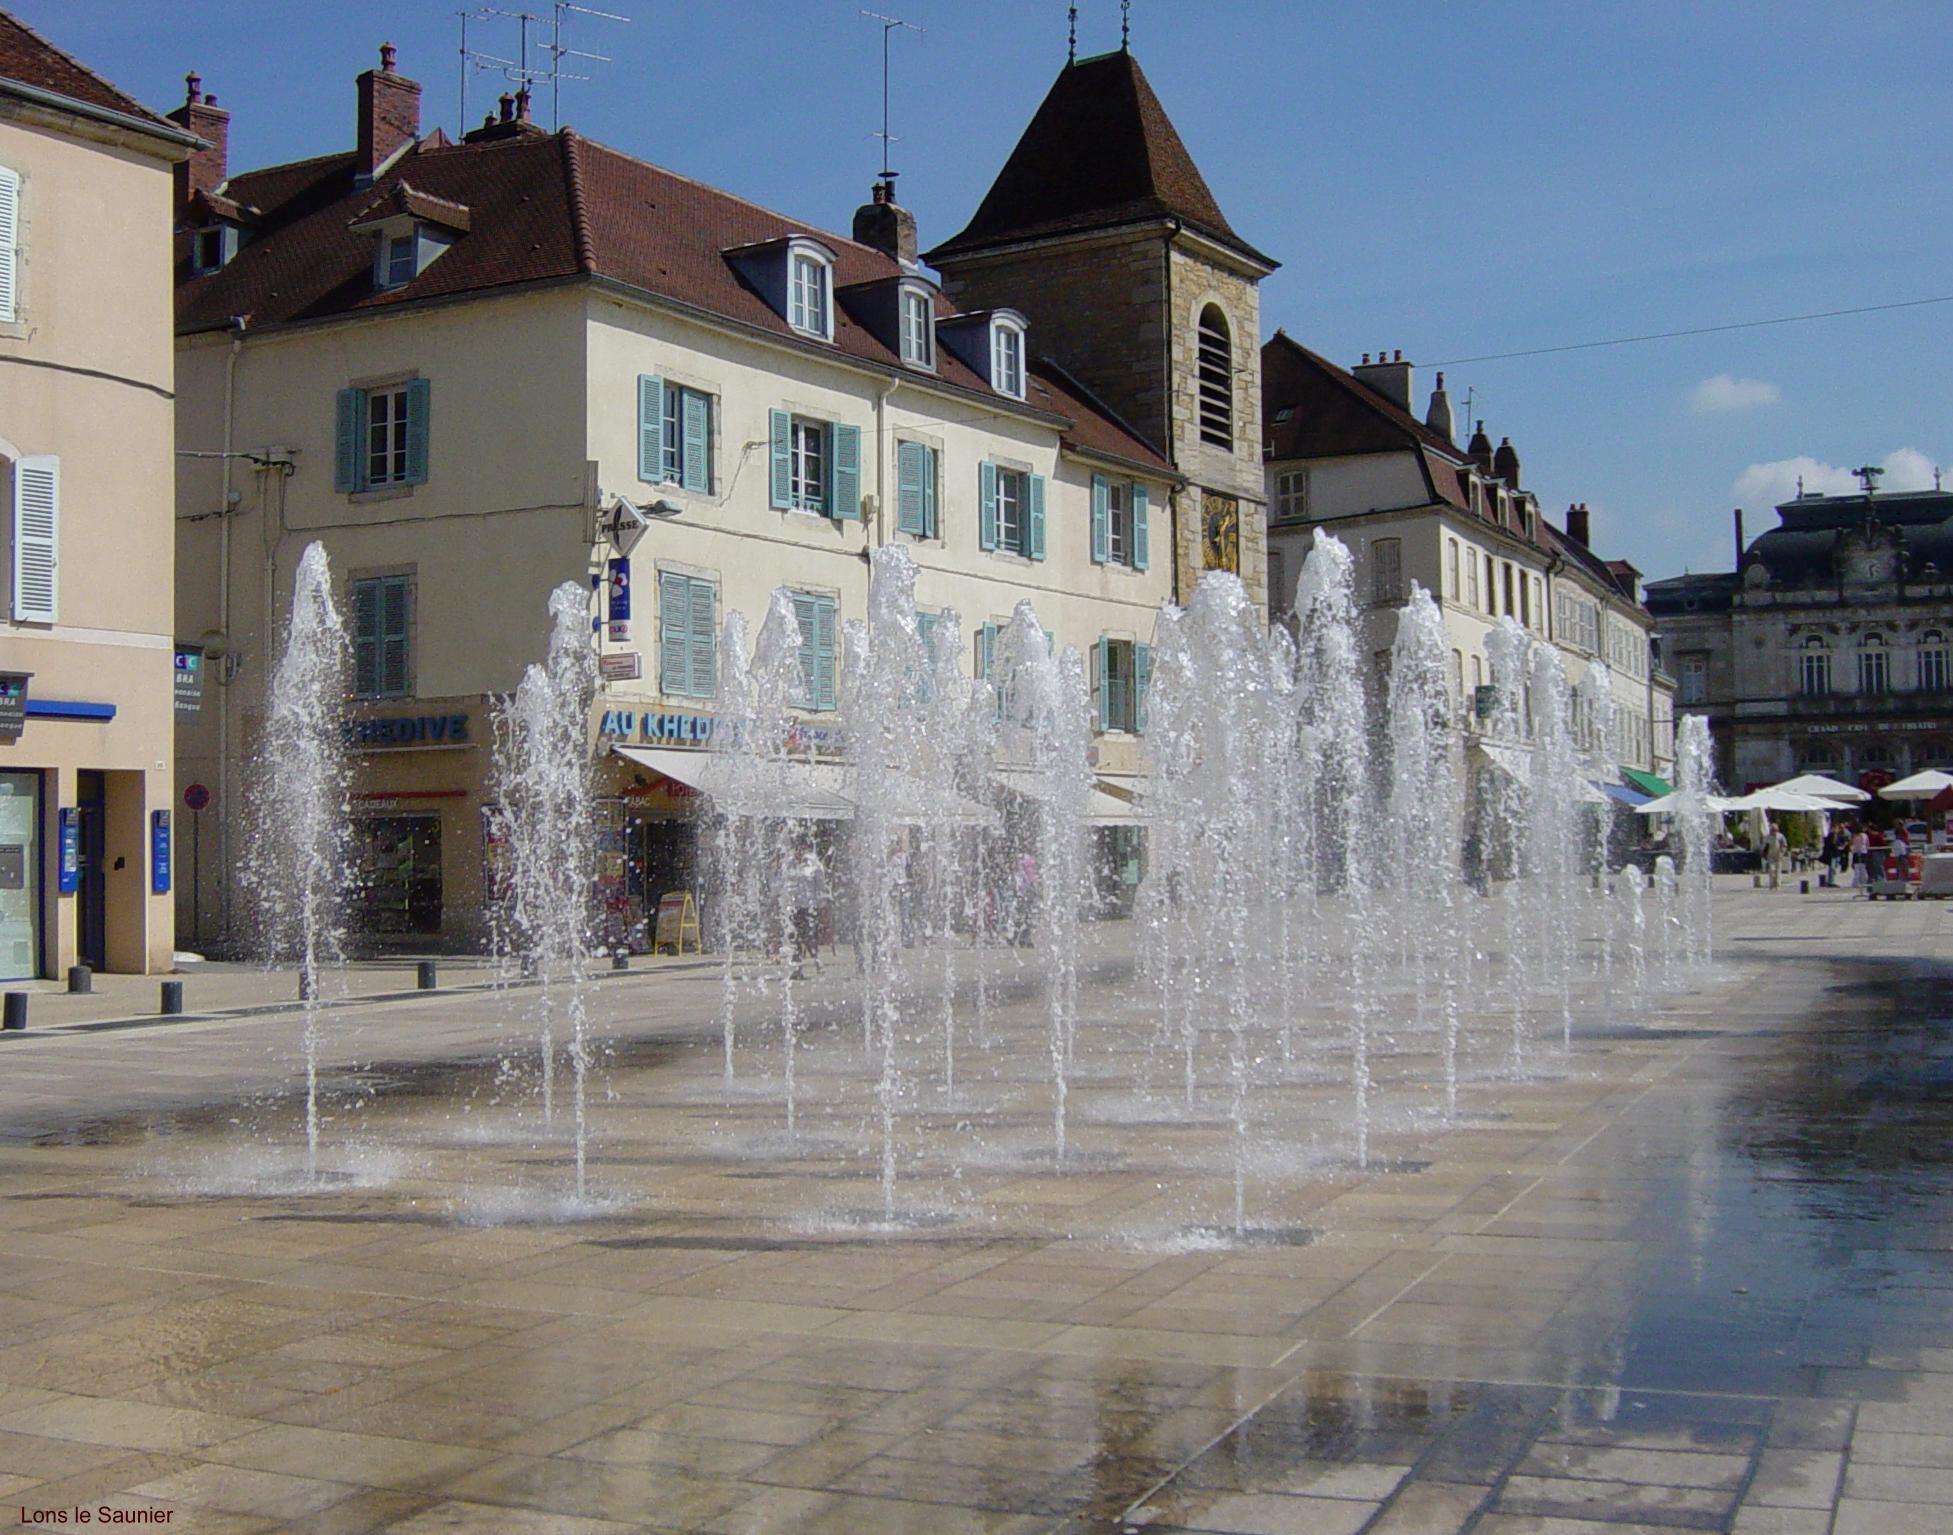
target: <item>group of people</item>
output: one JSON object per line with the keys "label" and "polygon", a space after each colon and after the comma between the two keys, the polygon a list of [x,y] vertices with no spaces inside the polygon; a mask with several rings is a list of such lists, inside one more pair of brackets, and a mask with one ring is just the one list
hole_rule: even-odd
{"label": "group of people", "polygon": [[1889,828],[1881,828],[1868,822],[1841,821],[1833,825],[1825,841],[1823,855],[1834,884],[1849,868],[1853,888],[1861,888],[1871,883],[1879,862],[1892,856],[1904,861],[1914,849],[1904,822],[1896,822]]}

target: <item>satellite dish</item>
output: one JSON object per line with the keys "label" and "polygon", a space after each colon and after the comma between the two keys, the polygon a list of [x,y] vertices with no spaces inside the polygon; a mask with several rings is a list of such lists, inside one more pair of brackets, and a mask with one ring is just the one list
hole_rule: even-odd
{"label": "satellite dish", "polygon": [[602,526],[605,537],[620,557],[628,557],[650,524],[646,513],[620,493],[609,511],[605,513]]}

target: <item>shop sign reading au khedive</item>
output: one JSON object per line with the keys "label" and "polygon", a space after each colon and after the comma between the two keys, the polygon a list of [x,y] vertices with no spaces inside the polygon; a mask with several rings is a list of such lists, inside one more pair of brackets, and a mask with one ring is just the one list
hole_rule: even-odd
{"label": "shop sign reading au khedive", "polygon": [[[607,741],[658,746],[704,746],[710,744],[719,725],[713,716],[613,708],[604,710],[599,725],[600,735]],[[797,752],[832,752],[842,750],[845,733],[837,727],[797,722],[790,726],[786,749]]]}
{"label": "shop sign reading au khedive", "polygon": [[470,717],[465,711],[450,714],[386,716],[346,719],[341,724],[342,740],[355,749],[406,749],[471,745]]}

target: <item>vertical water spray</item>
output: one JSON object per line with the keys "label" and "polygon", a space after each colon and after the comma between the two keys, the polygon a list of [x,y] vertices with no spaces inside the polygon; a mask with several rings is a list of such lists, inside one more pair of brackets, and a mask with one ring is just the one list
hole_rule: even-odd
{"label": "vertical water spray", "polygon": [[1367,1167],[1371,1089],[1370,1042],[1381,1000],[1379,993],[1385,936],[1374,931],[1374,888],[1360,868],[1359,840],[1369,819],[1367,762],[1372,754],[1362,668],[1358,653],[1353,559],[1346,545],[1318,529],[1298,583],[1296,599],[1298,654],[1294,700],[1300,714],[1298,767],[1309,807],[1308,877],[1318,895],[1339,894],[1349,966],[1341,999],[1348,1021],[1357,1162]]}
{"label": "vertical water spray", "polygon": [[[1390,913],[1414,965],[1428,957],[1436,963],[1447,1117],[1456,1115],[1458,1008],[1456,980],[1462,936],[1459,926],[1456,860],[1448,855],[1457,845],[1462,819],[1454,741],[1446,627],[1437,601],[1415,582],[1399,615],[1386,704],[1391,768],[1385,818],[1390,844],[1390,875],[1397,888]],[[1420,985],[1420,1003],[1429,996],[1428,989]]]}
{"label": "vertical water spray", "polygon": [[1713,792],[1713,765],[1711,739],[1706,718],[1692,714],[1682,720],[1677,745],[1676,822],[1683,853],[1684,906],[1690,963],[1707,967],[1713,956],[1710,859],[1715,814],[1708,799]]}
{"label": "vertical water spray", "polygon": [[572,1072],[576,1197],[584,1198],[586,1165],[587,995],[591,946],[590,899],[594,829],[589,732],[596,677],[590,642],[589,596],[584,587],[567,581],[549,595],[551,629],[546,662],[528,666],[514,694],[497,708],[493,779],[507,829],[510,877],[504,950],[537,980],[536,1009],[545,1122],[553,1121],[557,1010],[560,1006],[569,1026],[568,1057]]}
{"label": "vertical water spray", "polygon": [[[1576,715],[1586,750],[1586,772],[1597,783],[1611,783],[1617,775],[1613,751],[1617,714],[1611,671],[1607,664],[1597,658],[1590,662],[1575,690]],[[1596,932],[1602,1013],[1612,1006],[1614,923],[1610,902],[1609,862],[1611,829],[1617,810],[1605,809],[1597,816],[1588,848],[1589,859],[1584,906],[1587,922]]]}
{"label": "vertical water spray", "polygon": [[1532,802],[1528,790],[1529,768],[1522,766],[1533,730],[1530,691],[1532,637],[1510,616],[1502,618],[1486,637],[1486,649],[1497,700],[1490,731],[1504,755],[1489,772],[1489,792],[1482,798],[1488,814],[1483,834],[1492,876],[1504,879],[1501,896],[1506,998],[1510,1017],[1509,1073],[1516,1078],[1526,1074],[1528,1053],[1527,1012],[1534,983],[1531,962],[1533,943],[1527,924],[1525,895],[1532,841],[1530,833]]}
{"label": "vertical water spray", "polygon": [[244,875],[255,897],[267,960],[296,964],[303,1012],[302,1034],[306,1087],[307,1176],[316,1178],[320,1115],[317,1066],[322,969],[344,964],[342,901],[350,876],[349,777],[341,720],[348,687],[350,652],[342,620],[333,601],[329,565],[324,546],[314,541],[305,548],[298,563],[284,646],[269,683],[264,731],[258,753],[250,860]]}
{"label": "vertical water spray", "polygon": [[724,1080],[728,1087],[734,1081],[739,954],[759,951],[769,882],[763,878],[759,858],[763,825],[757,813],[757,766],[750,743],[755,723],[744,614],[732,610],[725,617],[719,644],[718,713],[711,741],[719,790],[712,805],[713,879],[712,917],[721,949],[720,1021]]}
{"label": "vertical water spray", "polygon": [[1549,645],[1532,646],[1530,672],[1535,738],[1529,794],[1529,859],[1541,904],[1534,921],[1543,956],[1542,979],[1557,991],[1561,1016],[1563,1052],[1570,1054],[1573,1012],[1572,985],[1576,930],[1573,918],[1579,880],[1584,804],[1590,791],[1583,778],[1572,728],[1572,709],[1560,657]]}

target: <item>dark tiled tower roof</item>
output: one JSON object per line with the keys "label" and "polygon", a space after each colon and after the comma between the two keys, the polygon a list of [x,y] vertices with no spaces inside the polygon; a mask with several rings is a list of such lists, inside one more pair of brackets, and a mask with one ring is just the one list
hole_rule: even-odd
{"label": "dark tiled tower roof", "polygon": [[1133,55],[1122,50],[1070,63],[1062,70],[966,229],[928,254],[930,260],[1013,242],[1120,226],[1160,218],[1173,218],[1266,266],[1275,264],[1234,233]]}

